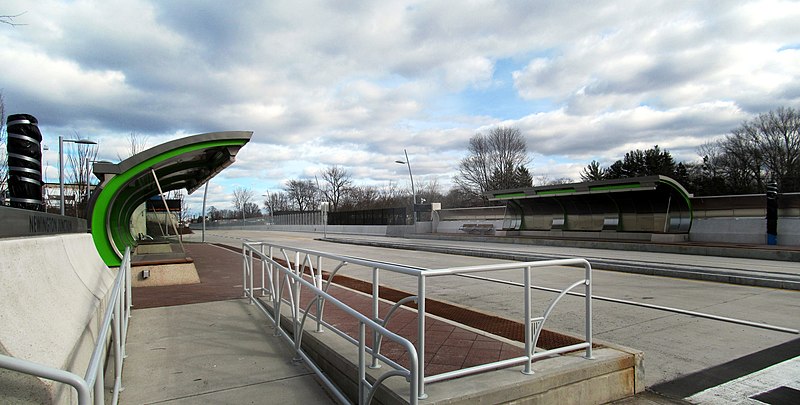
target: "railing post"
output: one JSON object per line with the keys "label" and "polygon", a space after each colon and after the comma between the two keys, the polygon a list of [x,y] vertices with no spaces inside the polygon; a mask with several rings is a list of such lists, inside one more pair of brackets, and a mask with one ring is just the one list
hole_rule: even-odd
{"label": "railing post", "polygon": [[358,357],[359,383],[358,381],[358,405],[365,403],[365,393],[364,386],[366,379],[366,371],[365,338],[366,340],[365,326],[364,322],[359,322],[358,342],[359,346]]}
{"label": "railing post", "polygon": [[264,253],[264,245],[263,241],[260,245],[261,261],[261,295],[262,297],[266,296],[265,274],[266,266],[265,260],[263,259]]}
{"label": "railing post", "polygon": [[131,312],[129,308],[133,306],[132,301],[132,292],[131,288],[132,280],[131,268],[130,257],[130,246],[126,250],[128,254],[129,259],[125,267],[126,275],[126,300],[128,308],[126,312],[129,319],[131,316]]}
{"label": "railing post", "polygon": [[417,291],[418,300],[417,304],[418,310],[418,339],[416,349],[417,349],[418,365],[418,399],[423,399],[427,398],[427,394],[425,392],[425,339],[426,312],[425,305],[426,295],[425,291],[426,287],[426,282],[424,273],[423,274],[418,275],[418,293]]}
{"label": "railing post", "polygon": [[94,390],[94,400],[89,402],[95,404],[105,404],[104,393],[105,388],[104,385],[104,371],[102,366],[97,368],[96,373],[95,383],[93,388]]}
{"label": "railing post", "polygon": [[523,275],[524,293],[523,291],[524,319],[524,323],[525,327],[524,332],[524,336],[525,354],[527,357],[522,373],[529,375],[533,374],[532,367],[532,361],[535,348],[533,345],[533,340],[534,336],[531,330],[532,325],[531,306],[531,267],[527,266],[524,270]]}
{"label": "railing post", "polygon": [[268,256],[270,260],[268,264],[268,275],[272,281],[272,285],[270,291],[271,297],[274,297],[276,293],[275,289],[277,289],[278,285],[278,278],[275,274],[274,270],[274,266],[272,260],[274,260],[273,248],[270,244],[268,251]]}
{"label": "railing post", "polygon": [[[317,313],[316,332],[319,333],[323,332],[322,325],[322,315],[324,299],[321,295],[316,303],[317,309]],[[315,283],[316,287],[322,290],[323,287],[322,282],[322,256],[318,255],[317,258],[317,267],[318,277]]]}
{"label": "railing post", "polygon": [[588,344],[585,355],[587,359],[593,359],[592,350],[592,276],[591,265],[587,260],[584,265],[585,269],[585,313],[586,322],[585,326],[586,340]]}
{"label": "railing post", "polygon": [[[121,328],[122,316],[122,308],[123,302],[122,298],[124,291],[120,290],[118,294],[117,301],[114,308],[112,338],[114,341],[114,360],[115,370],[114,377],[115,387],[119,382],[121,391],[122,361],[123,363],[122,356],[124,348],[124,342],[122,338]],[[98,372],[101,373],[103,368],[101,366]]]}
{"label": "railing post", "polygon": [[255,291],[254,282],[254,254],[253,249],[248,246],[248,259],[249,281],[249,301],[251,305],[254,304],[254,295]]}
{"label": "railing post", "polygon": [[[127,332],[129,319],[131,315],[130,307],[132,306],[131,283],[131,269],[130,260],[123,260],[123,266],[120,268],[125,272],[123,280],[125,280],[125,291],[122,295],[125,297],[123,310],[124,310],[122,317],[123,324],[121,341],[123,342],[122,349],[122,355],[123,359],[127,357],[125,341],[127,341]],[[130,257],[129,253],[127,257]]]}
{"label": "railing post", "polygon": [[[274,322],[275,323],[274,336],[280,336],[281,332],[280,326],[281,312],[281,299],[283,291],[282,278],[280,275],[280,271],[275,271],[272,261],[270,261],[270,273],[273,280],[272,300],[273,304]],[[271,245],[269,251],[270,259],[275,260],[273,248]]]}
{"label": "railing post", "polygon": [[242,279],[243,293],[243,297],[247,297],[247,255],[246,244],[243,244],[242,247]]}
{"label": "railing post", "polygon": [[[290,283],[292,290],[292,304],[293,308],[292,312],[293,322],[293,335],[295,350],[295,356],[293,360],[298,361],[302,359],[299,353],[300,348],[301,336],[303,332],[301,328],[300,315],[301,306],[300,305],[300,284],[297,280]],[[300,251],[295,251],[295,273],[299,279],[303,279],[303,267],[300,261]]]}
{"label": "railing post", "polygon": [[[379,310],[379,270],[377,267],[373,267],[372,272],[372,319],[376,322],[380,323]],[[374,369],[380,368],[378,361],[376,350],[378,346],[377,344],[378,340],[378,331],[373,329],[372,350],[373,348],[372,361],[370,367]]]}

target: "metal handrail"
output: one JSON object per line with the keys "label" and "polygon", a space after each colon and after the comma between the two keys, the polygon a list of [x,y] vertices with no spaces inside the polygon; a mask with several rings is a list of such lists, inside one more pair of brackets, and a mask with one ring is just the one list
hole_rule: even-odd
{"label": "metal handrail", "polygon": [[[122,367],[125,355],[125,344],[130,315],[131,299],[130,250],[129,246],[125,252],[122,262],[116,275],[108,304],[104,313],[101,329],[97,339],[84,378],[72,372],[26,360],[0,354],[0,367],[14,371],[68,384],[76,389],[78,396],[78,405],[104,404],[104,370],[101,365],[110,329],[112,334],[112,343],[114,350],[114,376],[115,380],[111,404],[117,404],[121,388]],[[95,390],[93,398],[90,386]]]}
{"label": "metal handrail", "polygon": [[[312,283],[304,279],[302,272],[297,272],[299,266],[292,270],[290,262],[286,267],[248,243],[243,244],[244,271],[243,275],[244,295],[254,304],[273,322],[277,334],[293,345],[298,360],[302,360],[319,376],[341,403],[349,403],[347,398],[329,379],[303,350],[300,344],[304,331],[304,322],[309,313],[307,308],[301,319],[299,304],[299,286],[315,296],[314,300],[324,300],[328,305],[333,305],[359,322],[359,337],[355,342],[358,348],[359,388],[359,404],[368,403],[375,393],[379,385],[387,378],[394,376],[403,376],[409,383],[409,403],[413,405],[418,403],[418,383],[420,379],[417,374],[419,369],[416,349],[410,341],[390,331],[371,318],[351,308],[320,288],[316,282],[320,279],[315,276]],[[410,367],[406,369],[392,362],[388,362],[396,369],[386,372],[371,384],[366,377],[366,353],[374,354],[366,345],[365,331],[367,327],[384,337],[396,342],[405,348],[408,354]],[[253,284],[253,260],[255,256],[262,260],[262,271],[268,263],[270,270],[270,279],[277,278],[288,280],[289,287],[295,289],[289,300],[293,307],[292,312],[293,323],[291,333],[287,333],[282,327],[280,321],[280,307],[285,301],[282,296],[282,286],[269,290],[269,295],[272,299],[273,309],[272,314],[262,301],[255,298],[255,292],[265,288],[255,288]],[[277,286],[281,284],[273,280],[270,285]],[[331,325],[325,325],[335,331]],[[314,303],[313,299],[309,307]]]}
{"label": "metal handrail", "polygon": [[[587,260],[579,258],[507,263],[437,269],[429,269],[330,253],[263,242],[246,241],[243,245],[243,287],[245,297],[249,297],[251,303],[263,305],[260,300],[254,299],[256,290],[271,298],[276,320],[280,318],[283,289],[278,280],[285,280],[289,273],[298,279],[289,288],[295,331],[298,332],[299,306],[299,285],[312,289],[318,298],[317,313],[321,314],[322,304],[334,299],[322,289],[322,258],[338,261],[337,272],[347,264],[364,266],[372,269],[372,314],[367,318],[375,324],[373,340],[375,347],[366,349],[372,356],[371,368],[377,368],[379,359],[394,367],[400,367],[380,354],[381,336],[388,336],[383,330],[392,313],[387,314],[384,320],[380,318],[378,289],[381,270],[413,276],[417,279],[417,294],[407,299],[417,301],[418,325],[417,341],[415,346],[418,370],[414,373],[418,377],[417,387],[418,399],[427,398],[424,390],[425,384],[513,365],[523,365],[523,374],[533,374],[532,362],[538,359],[579,350],[585,350],[585,358],[592,359],[592,278],[591,265]],[[501,271],[505,270],[522,270],[524,294],[525,355],[518,357],[425,377],[425,355],[426,283],[428,278],[482,272]],[[584,286],[585,316],[585,338],[583,342],[555,349],[536,351],[536,345],[543,325],[560,299],[579,286]],[[533,317],[531,294],[531,272],[535,268],[552,266],[584,267],[584,276],[563,289],[541,316]],[[262,261],[261,288],[253,284],[253,257],[259,257]],[[301,264],[313,263],[311,256],[317,256],[316,266],[308,266],[313,284],[303,279],[304,272]],[[329,325],[319,315],[317,322],[324,325],[353,343],[357,341]],[[275,261],[274,256],[282,257],[286,262],[286,267]],[[294,261],[290,262],[290,252],[294,253]],[[348,307],[346,313],[356,312]],[[269,285],[264,283],[268,277]]]}

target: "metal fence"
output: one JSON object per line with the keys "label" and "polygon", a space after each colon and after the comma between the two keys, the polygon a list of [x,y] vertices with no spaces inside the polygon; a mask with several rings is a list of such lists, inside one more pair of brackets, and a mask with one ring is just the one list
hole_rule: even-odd
{"label": "metal fence", "polygon": [[[294,345],[294,349],[326,383],[342,402],[347,402],[346,398],[327,378],[302,350],[301,344],[306,318],[317,321],[317,332],[324,326],[359,347],[359,403],[368,403],[376,388],[385,378],[395,375],[404,376],[409,380],[411,396],[408,401],[414,405],[418,399],[426,399],[425,384],[513,365],[523,365],[522,373],[533,374],[532,362],[537,359],[579,350],[585,350],[585,358],[592,358],[592,279],[590,263],[584,259],[564,259],[439,269],[426,269],[261,242],[248,242],[243,244],[243,293],[274,322],[282,337]],[[425,376],[425,302],[427,295],[426,283],[428,278],[505,270],[521,270],[523,283],[523,314],[525,356],[475,366],[435,375]],[[555,305],[572,290],[584,285],[585,315],[585,342],[536,352],[539,336]],[[362,266],[372,270],[372,314],[361,314],[326,292],[336,274],[348,265]],[[578,266],[584,268],[584,276],[562,290],[540,316],[534,316],[531,306],[531,273],[534,268],[551,266]],[[416,277],[416,295],[405,298],[394,304],[381,319],[378,290],[381,270]],[[386,329],[387,323],[398,308],[408,302],[416,302],[418,329],[416,345]],[[323,320],[323,304],[329,302],[340,308],[359,322],[360,330],[359,339],[354,339]],[[382,338],[390,338],[409,350],[410,366],[405,368],[382,355],[380,350]],[[379,359],[393,368],[370,385],[364,377],[365,352],[372,356],[372,366],[377,366]],[[291,307],[292,331],[280,330],[280,309],[283,302]],[[301,307],[299,299],[301,289],[313,295],[315,300],[305,308]],[[274,318],[262,302],[254,297],[258,291],[269,298],[274,312]],[[364,332],[366,326],[373,330],[373,347],[365,347]],[[254,284],[257,280],[254,258],[261,259],[260,287]],[[327,280],[323,280],[323,258],[329,265]],[[284,297],[284,289],[288,286],[288,297]],[[288,266],[278,263],[278,259],[283,259]]]}
{"label": "metal fence", "polygon": [[323,225],[323,215],[322,211],[276,211],[272,218],[273,224],[278,225]]}
{"label": "metal fence", "polygon": [[104,394],[104,367],[103,360],[105,353],[109,330],[111,328],[114,357],[114,383],[111,404],[117,404],[121,387],[122,368],[125,355],[125,347],[131,304],[131,293],[130,248],[127,248],[114,283],[102,321],[100,330],[86,371],[83,377],[72,372],[13,357],[0,354],[0,368],[4,368],[14,371],[68,384],[76,389],[79,405],[105,404]]}
{"label": "metal fence", "polygon": [[328,213],[328,225],[407,225],[407,211],[405,207],[398,207],[396,208],[390,208],[331,212]]}

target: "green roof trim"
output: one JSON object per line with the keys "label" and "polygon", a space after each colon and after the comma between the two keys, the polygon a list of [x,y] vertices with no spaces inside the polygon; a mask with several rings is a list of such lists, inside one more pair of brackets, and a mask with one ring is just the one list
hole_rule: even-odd
{"label": "green roof trim", "polygon": [[622,184],[609,185],[597,186],[590,186],[589,189],[591,191],[609,191],[616,190],[633,189],[640,188],[643,186],[639,183],[626,183]]}
{"label": "green roof trim", "polygon": [[525,197],[527,193],[522,192],[518,192],[514,193],[495,194],[493,198],[503,199],[514,198]]}
{"label": "green roof trim", "polygon": [[570,188],[566,189],[561,189],[549,190],[537,191],[537,195],[550,195],[567,194],[574,193],[577,191],[573,188]]}

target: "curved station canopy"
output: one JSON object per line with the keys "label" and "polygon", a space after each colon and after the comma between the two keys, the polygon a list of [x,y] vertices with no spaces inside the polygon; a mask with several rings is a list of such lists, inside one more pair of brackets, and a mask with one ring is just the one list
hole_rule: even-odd
{"label": "curved station canopy", "polygon": [[549,233],[567,231],[590,232],[594,233],[603,231],[660,234],[689,233],[692,217],[691,196],[685,188],[676,181],[666,176],[641,177],[494,191],[485,194],[493,201],[507,201],[507,208],[503,228],[512,231],[544,231]]}
{"label": "curved station canopy", "polygon": [[135,240],[130,228],[131,217],[138,206],[152,197],[173,190],[186,189],[190,195],[234,161],[237,153],[251,138],[253,131],[228,131],[195,135],[168,142],[136,154],[118,164],[108,163],[94,163],[93,173],[101,179],[101,183],[93,193],[90,203],[90,225],[94,242],[99,253],[108,266],[119,266],[125,247],[135,245]]}

